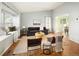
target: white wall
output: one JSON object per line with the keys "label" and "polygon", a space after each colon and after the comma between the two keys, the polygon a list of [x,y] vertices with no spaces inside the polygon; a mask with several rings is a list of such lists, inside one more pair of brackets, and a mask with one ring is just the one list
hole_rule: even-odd
{"label": "white wall", "polygon": [[[55,18],[56,16],[67,15],[68,13],[69,17],[69,21],[70,19],[69,24],[69,33],[71,40],[75,41],[75,42],[79,43],[79,2],[68,2],[70,3],[67,2],[57,8],[53,10],[53,16],[52,14],[53,18],[53,25],[55,22]],[[78,18],[78,20],[75,19]],[[53,26],[54,28],[55,28],[55,26]],[[54,29],[54,30],[55,30],[55,29]]]}
{"label": "white wall", "polygon": [[0,28],[2,24],[1,13],[1,6],[2,8],[1,3],[0,1]]}
{"label": "white wall", "polygon": [[[30,27],[34,27],[33,23],[33,19],[39,19],[39,20],[41,24],[41,25],[38,26],[42,28],[41,29],[45,26],[45,16],[51,16],[51,11],[41,11],[39,12],[34,12],[22,13],[21,16],[21,28],[23,26]],[[38,27],[36,24],[35,28],[37,26]]]}

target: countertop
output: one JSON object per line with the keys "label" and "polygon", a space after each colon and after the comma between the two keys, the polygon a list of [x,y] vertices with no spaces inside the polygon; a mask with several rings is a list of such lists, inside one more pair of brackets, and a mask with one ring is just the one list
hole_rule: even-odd
{"label": "countertop", "polygon": [[1,35],[0,38],[0,42],[4,40],[13,34],[8,34],[10,35]]}

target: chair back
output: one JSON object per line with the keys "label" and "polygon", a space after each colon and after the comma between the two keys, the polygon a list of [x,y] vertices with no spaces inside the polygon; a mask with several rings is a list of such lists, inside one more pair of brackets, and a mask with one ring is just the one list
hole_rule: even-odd
{"label": "chair back", "polygon": [[59,36],[55,37],[48,38],[48,41],[52,43],[51,44],[57,43],[56,42],[56,38],[57,38],[59,42],[62,42],[62,40],[64,36]]}
{"label": "chair back", "polygon": [[56,39],[57,38],[53,37],[52,43],[55,43]]}
{"label": "chair back", "polygon": [[42,38],[37,38],[35,39],[30,39],[26,40],[28,41],[28,47],[38,46],[42,44],[41,43]]}
{"label": "chair back", "polygon": [[52,43],[51,44],[55,43],[55,39],[57,38],[53,37],[50,37],[52,38],[48,38],[48,41]]}
{"label": "chair back", "polygon": [[56,39],[58,39],[58,42],[62,42],[63,36],[57,36]]}

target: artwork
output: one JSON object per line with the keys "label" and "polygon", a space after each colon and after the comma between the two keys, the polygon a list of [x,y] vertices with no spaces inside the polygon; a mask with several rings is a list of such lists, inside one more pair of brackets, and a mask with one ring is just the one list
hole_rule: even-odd
{"label": "artwork", "polygon": [[33,19],[33,25],[40,25],[40,21],[39,20],[41,19]]}

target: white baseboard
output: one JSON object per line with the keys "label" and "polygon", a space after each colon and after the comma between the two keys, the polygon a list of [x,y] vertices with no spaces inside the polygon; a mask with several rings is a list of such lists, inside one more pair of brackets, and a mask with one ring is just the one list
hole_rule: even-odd
{"label": "white baseboard", "polygon": [[74,40],[70,38],[69,37],[70,40],[78,44],[79,44],[79,41],[78,40]]}

